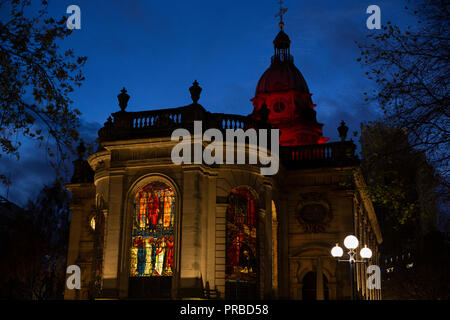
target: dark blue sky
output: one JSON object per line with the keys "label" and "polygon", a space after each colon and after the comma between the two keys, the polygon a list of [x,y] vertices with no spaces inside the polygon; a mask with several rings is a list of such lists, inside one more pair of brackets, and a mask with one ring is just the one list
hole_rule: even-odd
{"label": "dark blue sky", "polygon": [[[57,17],[64,15],[68,6],[74,4],[81,8],[81,30],[76,30],[62,45],[74,49],[76,54],[89,57],[83,72],[87,81],[71,95],[75,107],[82,111],[82,132],[86,139],[94,139],[98,129],[111,113],[119,110],[116,96],[124,85],[131,97],[127,111],[156,109],[186,105],[191,102],[188,89],[194,80],[198,80],[203,89],[200,102],[208,111],[242,114],[249,114],[252,110],[251,101],[259,78],[268,67],[273,50],[272,42],[278,31],[277,20],[274,16],[279,8],[277,0],[217,1],[194,0],[189,1],[100,0],[54,0],[50,2],[50,15]],[[324,123],[324,135],[336,141],[339,121],[344,119],[350,127],[349,132],[358,131],[361,122],[375,119],[377,115],[376,106],[368,106],[364,101],[363,92],[371,89],[374,83],[366,79],[365,71],[356,60],[359,56],[359,51],[354,41],[363,41],[368,33],[378,32],[366,29],[366,7],[376,3],[381,9],[382,25],[389,21],[401,27],[407,25],[409,17],[404,8],[407,0],[352,0],[319,0],[313,1],[285,0],[283,5],[289,9],[285,17],[285,30],[291,39],[291,51],[295,63],[308,83],[316,108],[318,121]],[[43,183],[53,180],[53,174],[41,152],[34,146],[24,145],[24,156],[19,162],[9,159],[2,159],[0,166],[7,167],[14,181],[9,191],[9,198],[22,205],[28,196],[34,195]],[[5,196],[6,190],[2,187],[0,194]]]}

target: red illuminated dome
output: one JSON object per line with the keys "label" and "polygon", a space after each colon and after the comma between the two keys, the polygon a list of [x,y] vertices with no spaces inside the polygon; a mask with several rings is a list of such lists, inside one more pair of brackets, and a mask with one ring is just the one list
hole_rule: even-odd
{"label": "red illuminated dome", "polygon": [[260,79],[257,86],[255,95],[266,93],[294,90],[301,92],[309,93],[308,87],[300,71],[296,67],[293,63],[280,63],[276,64],[272,64],[264,73]]}
{"label": "red illuminated dome", "polygon": [[[272,59],[272,62],[270,66],[264,73],[260,79],[257,86],[255,95],[276,92],[292,90],[309,93],[309,90],[305,80],[298,68],[294,65],[292,57],[289,53],[290,40],[287,34],[282,29],[274,40],[275,51],[275,55]],[[286,55],[281,58],[282,50],[286,50]]]}
{"label": "red illuminated dome", "polygon": [[259,112],[262,106],[270,111],[268,121],[272,127],[280,129],[280,145],[304,145],[328,142],[329,138],[322,137],[322,128],[323,124],[318,123],[316,119],[316,113],[314,109],[316,105],[312,103],[311,95],[305,79],[297,67],[293,64],[293,58],[290,54],[290,40],[287,34],[281,29],[273,42],[275,53],[271,60],[271,65],[264,73],[258,83],[253,101],[254,109],[251,117],[260,120]]}

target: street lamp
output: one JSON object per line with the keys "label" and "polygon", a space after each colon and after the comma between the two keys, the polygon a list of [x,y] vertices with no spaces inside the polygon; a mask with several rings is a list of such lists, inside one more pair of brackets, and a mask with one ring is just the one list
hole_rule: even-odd
{"label": "street lamp", "polygon": [[[344,246],[348,249],[348,253],[349,259],[347,260],[338,259],[339,262],[348,262],[350,266],[351,295],[352,300],[354,300],[354,263],[365,263],[365,260],[356,260],[355,257],[356,253],[355,249],[358,247],[359,243],[358,239],[352,235],[348,235],[344,240]],[[336,246],[331,249],[331,254],[334,258],[338,258],[342,257],[343,253],[343,249],[337,243]],[[372,250],[365,245],[360,251],[361,258],[366,259],[370,259],[372,255]]]}

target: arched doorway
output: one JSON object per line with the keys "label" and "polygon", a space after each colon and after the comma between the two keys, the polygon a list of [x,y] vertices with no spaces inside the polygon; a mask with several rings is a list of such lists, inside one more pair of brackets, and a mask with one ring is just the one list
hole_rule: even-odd
{"label": "arched doorway", "polygon": [[226,286],[225,291],[226,299],[257,299],[258,269],[257,228],[257,202],[256,198],[250,190],[244,187],[239,187],[232,190],[228,198],[228,204],[226,214],[226,274],[225,282]]}
{"label": "arched doorway", "polygon": [[[303,284],[302,289],[302,299],[305,300],[316,300],[317,298],[317,276],[316,272],[309,272],[303,277],[302,284]],[[324,300],[328,300],[329,298],[328,282],[327,278],[324,274],[323,277],[323,294]]]}
{"label": "arched doorway", "polygon": [[139,189],[134,196],[134,211],[132,227],[132,234],[129,264],[129,298],[169,298],[171,295],[171,291],[174,262],[174,231],[176,211],[176,197],[173,188],[162,182],[158,181],[154,181]]}

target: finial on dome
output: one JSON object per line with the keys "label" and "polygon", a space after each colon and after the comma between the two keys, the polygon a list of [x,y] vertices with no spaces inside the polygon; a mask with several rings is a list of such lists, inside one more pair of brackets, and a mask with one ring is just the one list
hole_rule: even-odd
{"label": "finial on dome", "polygon": [[280,18],[279,25],[281,31],[284,27],[283,16],[287,11],[289,9],[282,7],[284,1],[280,0],[279,5],[280,3],[280,9],[279,13],[274,16]]}

